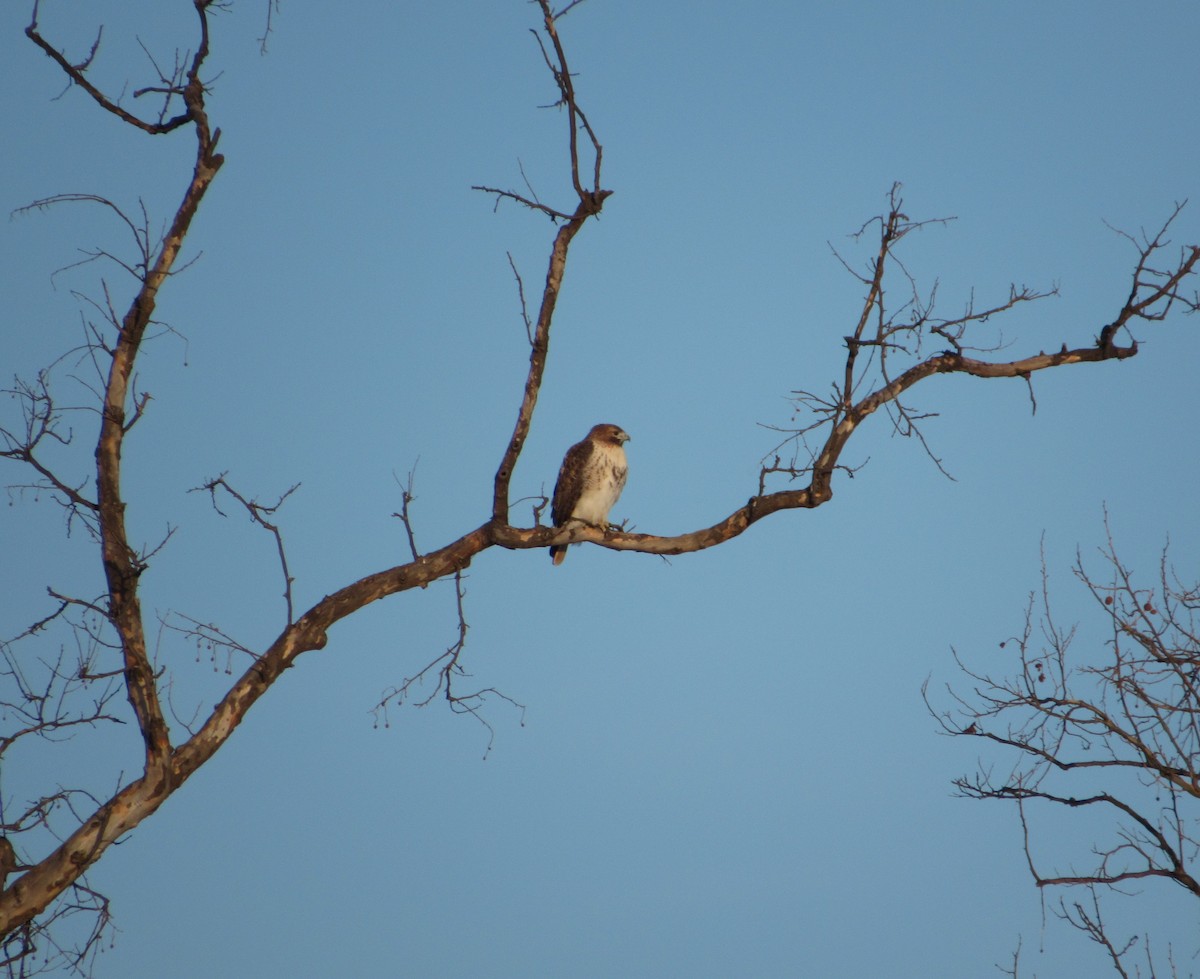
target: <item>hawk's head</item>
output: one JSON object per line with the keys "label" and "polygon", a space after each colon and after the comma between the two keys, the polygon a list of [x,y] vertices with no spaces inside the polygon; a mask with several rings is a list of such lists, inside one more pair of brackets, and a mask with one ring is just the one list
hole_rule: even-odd
{"label": "hawk's head", "polygon": [[589,433],[589,438],[602,442],[606,442],[620,446],[625,442],[630,440],[630,436],[618,426],[610,423],[603,423],[593,427]]}

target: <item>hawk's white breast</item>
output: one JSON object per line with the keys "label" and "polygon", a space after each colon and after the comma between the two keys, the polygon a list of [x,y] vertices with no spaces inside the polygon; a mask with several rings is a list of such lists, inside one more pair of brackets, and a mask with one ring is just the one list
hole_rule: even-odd
{"label": "hawk's white breast", "polygon": [[619,498],[627,479],[627,460],[622,446],[608,443],[597,443],[585,466],[582,476],[583,487],[578,500],[571,513],[571,518],[596,526],[602,526],[608,522],[608,514]]}

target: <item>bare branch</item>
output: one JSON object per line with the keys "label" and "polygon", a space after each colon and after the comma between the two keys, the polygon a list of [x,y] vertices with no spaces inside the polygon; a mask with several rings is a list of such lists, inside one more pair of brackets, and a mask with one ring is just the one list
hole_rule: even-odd
{"label": "bare branch", "polygon": [[[410,550],[414,561],[418,561],[420,556],[415,539],[415,535],[410,513],[410,504],[415,501],[414,488],[414,482],[416,463],[413,469],[409,471],[406,485],[402,487],[401,511],[391,515],[400,519],[404,527]],[[396,479],[398,485],[400,480]]]}
{"label": "bare branch", "polygon": [[501,200],[506,199],[512,200],[532,210],[541,212],[550,217],[552,221],[570,221],[571,215],[557,210],[534,199],[529,198],[514,191],[500,189],[484,185],[473,185],[471,189],[483,192],[495,196],[497,207]]}
{"label": "bare branch", "polygon": [[[494,478],[492,519],[498,523],[508,523],[509,487],[516,464],[529,432],[548,356],[551,323],[562,283],[570,244],[588,219],[599,214],[611,191],[601,188],[602,147],[578,103],[571,75],[549,0],[536,0],[543,16],[543,30],[554,52],[552,57],[538,32],[533,32],[544,60],[554,79],[559,92],[558,106],[566,108],[568,118],[570,178],[579,202],[570,214],[547,206],[513,192],[483,187],[475,188],[496,195],[497,201],[507,197],[563,223],[554,237],[544,291],[531,341],[530,365],[515,425]],[[593,183],[586,189],[581,181],[578,136],[580,128],[586,133],[593,150]]]}
{"label": "bare branch", "polygon": [[[525,707],[493,687],[483,688],[464,695],[454,690],[454,678],[469,676],[459,660],[466,644],[468,627],[464,611],[463,572],[456,572],[454,576],[458,630],[456,641],[441,654],[414,675],[387,691],[373,709],[377,726],[390,727],[388,709],[390,705],[400,706],[409,700],[417,707],[426,707],[441,695],[453,712],[470,714],[489,732],[484,758],[489,754],[494,742],[494,727],[481,713],[481,708],[490,695],[508,702],[520,710],[523,723]],[[430,678],[434,679],[432,689],[422,696],[415,692]]]}
{"label": "bare branch", "polygon": [[[40,678],[34,681],[13,652],[14,645],[23,636],[12,642],[0,644],[0,680],[4,681],[5,692],[0,695],[0,703],[9,725],[0,738],[0,756],[4,755],[17,741],[31,736],[50,741],[61,740],[71,736],[78,728],[93,727],[102,723],[125,723],[110,711],[110,705],[119,693],[119,688],[110,676],[92,674],[90,668],[91,656],[81,644],[73,662],[69,661],[65,650],[60,650],[56,660],[37,663]],[[27,635],[64,611],[61,605],[58,611],[29,630]],[[91,634],[84,626],[76,624],[77,636]],[[75,694],[91,694],[90,703]]]}
{"label": "bare branch", "polygon": [[28,487],[34,489],[47,489],[55,493],[70,515],[85,515],[90,522],[99,510],[99,504],[83,494],[84,482],[72,485],[55,473],[42,459],[40,451],[44,444],[54,443],[60,446],[70,446],[73,436],[71,431],[62,429],[64,410],[57,407],[50,390],[47,370],[42,370],[33,384],[15,378],[13,388],[0,392],[14,398],[22,408],[23,430],[19,432],[0,426],[0,457],[27,465],[37,473],[40,479]]}
{"label": "bare branch", "polygon": [[1140,241],[1127,233],[1117,231],[1138,249],[1139,258],[1134,270],[1128,298],[1116,318],[1102,329],[1096,344],[1105,349],[1113,347],[1119,331],[1127,329],[1132,320],[1163,321],[1178,302],[1188,312],[1196,312],[1200,304],[1194,291],[1190,297],[1180,289],[1182,284],[1195,270],[1200,260],[1200,246],[1188,246],[1181,249],[1179,259],[1165,269],[1155,269],[1149,264],[1156,253],[1171,245],[1166,236],[1171,226],[1187,204],[1187,200],[1176,203],[1172,213],[1152,238],[1143,233]]}
{"label": "bare branch", "polygon": [[214,509],[223,516],[227,515],[221,510],[217,497],[217,491],[222,490],[240,504],[254,522],[269,532],[274,539],[279,560],[284,584],[283,596],[286,608],[286,621],[289,626],[294,622],[292,587],[294,580],[289,570],[282,535],[277,525],[268,520],[267,516],[273,516],[287,499],[298,489],[300,484],[295,484],[283,493],[273,504],[267,505],[259,503],[256,499],[247,499],[230,485],[225,478],[226,472],[194,489],[189,492],[208,491]]}
{"label": "bare branch", "polygon": [[532,324],[529,317],[525,296],[523,281],[511,253],[507,251],[506,255],[517,285],[521,313],[529,345],[533,345],[533,339]]}
{"label": "bare branch", "polygon": [[1125,979],[1129,979],[1129,973],[1125,968],[1122,961],[1125,955],[1137,945],[1137,936],[1130,937],[1119,949],[1114,943],[1103,920],[1099,899],[1094,887],[1089,887],[1091,908],[1087,908],[1080,902],[1073,902],[1070,906],[1064,901],[1060,902],[1059,916],[1103,948],[1117,974]]}
{"label": "bare branch", "polygon": [[[1200,642],[1197,638],[1200,585],[1182,585],[1163,556],[1156,585],[1138,584],[1118,557],[1110,533],[1103,556],[1108,569],[1107,581],[1090,573],[1080,558],[1074,570],[1108,625],[1111,637],[1102,655],[1089,657],[1074,653],[1075,628],[1060,629],[1051,613],[1048,576],[1044,563],[1039,622],[1032,597],[1021,634],[1000,644],[1015,651],[1015,673],[1001,678],[972,670],[955,657],[972,688],[966,695],[947,689],[955,707],[939,712],[930,705],[944,733],[981,739],[1017,755],[1009,773],[996,776],[990,766],[953,780],[958,792],[969,798],[1016,803],[1029,871],[1038,888],[1084,888],[1090,904],[1062,899],[1060,916],[1103,948],[1120,975],[1127,974],[1126,959],[1136,940],[1117,941],[1103,921],[1099,893],[1135,881],[1166,880],[1200,899],[1200,725]],[[1033,851],[1035,809],[1040,822],[1055,812],[1091,811],[1112,828],[1093,846],[1086,866],[1047,870]]]}
{"label": "bare branch", "polygon": [[156,122],[148,122],[128,112],[90,83],[85,74],[94,60],[101,42],[102,31],[98,33],[87,58],[74,65],[55,47],[44,39],[39,31],[38,18],[39,3],[35,0],[31,22],[25,29],[25,35],[55,61],[67,76],[71,83],[77,85],[93,98],[100,107],[131,125],[153,135],[165,134],[181,127],[192,121],[190,108],[168,120],[160,119]]}

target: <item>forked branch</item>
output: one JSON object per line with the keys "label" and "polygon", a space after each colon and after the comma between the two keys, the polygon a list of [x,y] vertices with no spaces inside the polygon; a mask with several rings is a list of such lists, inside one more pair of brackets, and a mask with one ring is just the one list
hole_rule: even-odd
{"label": "forked branch", "polygon": [[255,499],[248,499],[226,481],[226,472],[192,490],[208,492],[214,509],[223,516],[227,516],[219,504],[218,491],[222,491],[238,503],[246,512],[252,521],[271,534],[275,544],[283,579],[283,596],[286,607],[286,624],[290,626],[294,621],[292,587],[294,580],[289,569],[283,538],[279,527],[267,518],[274,516],[286,500],[298,489],[300,484],[295,484],[287,490],[272,504],[264,504]]}

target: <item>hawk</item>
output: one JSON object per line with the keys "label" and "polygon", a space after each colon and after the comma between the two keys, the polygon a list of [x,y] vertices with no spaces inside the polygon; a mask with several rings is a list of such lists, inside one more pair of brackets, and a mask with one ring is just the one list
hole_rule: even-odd
{"label": "hawk", "polygon": [[[565,455],[554,490],[551,516],[555,527],[584,524],[602,528],[606,527],[609,513],[619,497],[627,480],[627,462],[623,445],[631,437],[618,426],[608,423],[595,425],[584,440],[572,446]],[[565,558],[568,544],[551,546],[550,551],[554,565],[560,565]]]}

